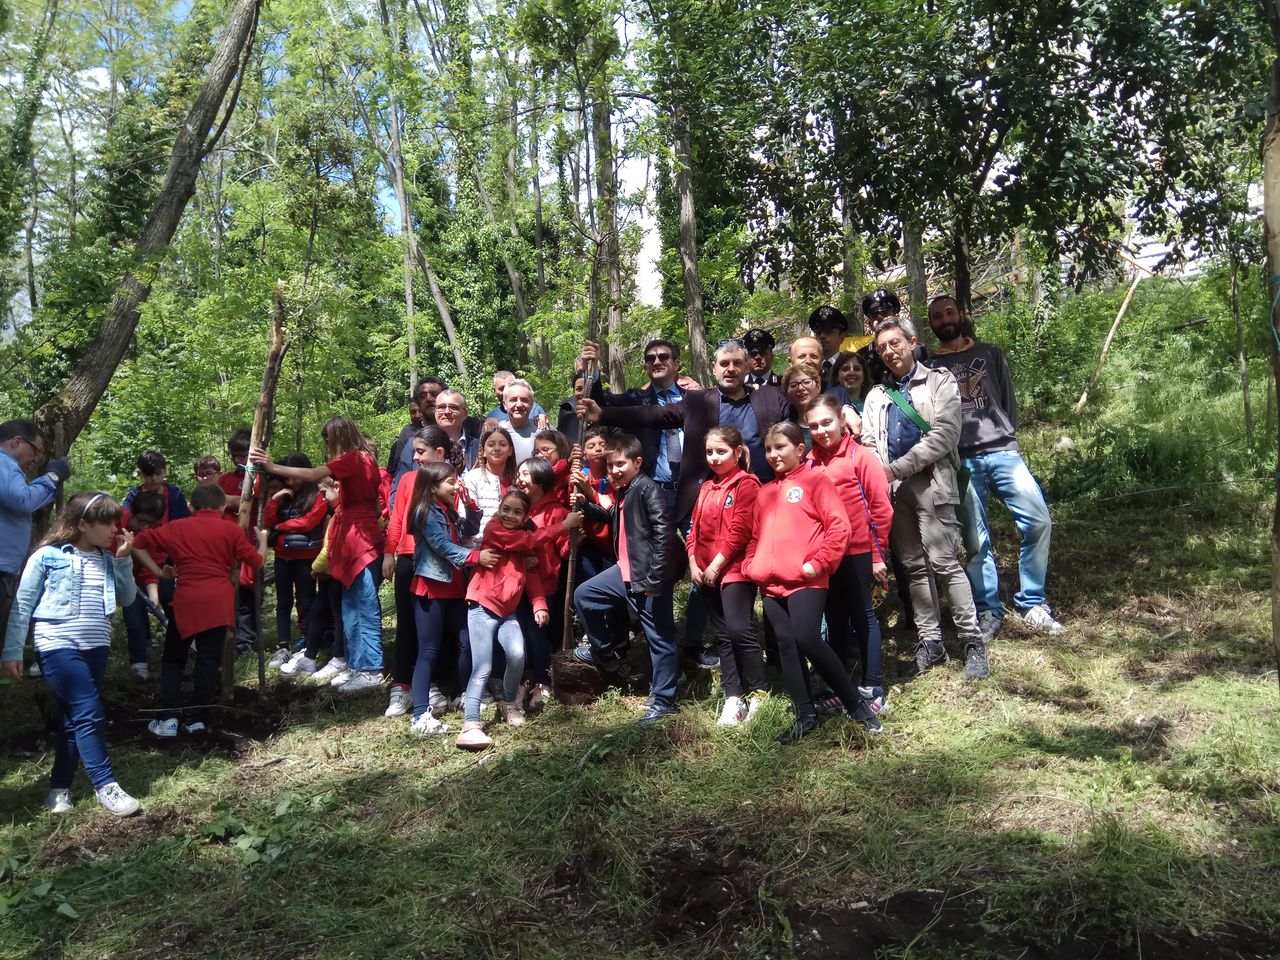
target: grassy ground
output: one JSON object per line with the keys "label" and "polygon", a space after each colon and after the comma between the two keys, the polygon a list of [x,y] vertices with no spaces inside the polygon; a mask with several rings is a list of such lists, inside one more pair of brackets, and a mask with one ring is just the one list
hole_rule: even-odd
{"label": "grassy ground", "polygon": [[[1280,703],[1268,635],[1265,509],[1239,501],[1149,502],[1133,499],[1085,511],[1057,510],[1052,593],[1069,632],[1051,640],[1009,627],[993,649],[993,678],[966,685],[956,665],[894,688],[885,733],[873,739],[838,721],[789,751],[772,742],[787,720],[787,702],[775,697],[753,730],[716,730],[717,701],[704,680],[669,727],[641,732],[631,727],[639,701],[613,694],[593,707],[554,707],[520,732],[497,728],[495,748],[478,760],[443,742],[410,739],[406,720],[383,720],[382,697],[337,701],[326,692],[275,685],[261,705],[246,699],[225,722],[244,736],[162,749],[140,737],[154,689],[131,681],[121,661],[110,676],[113,754],[120,782],[144,802],[144,816],[117,822],[92,802],[80,778],[75,813],[57,820],[41,809],[50,759],[39,742],[40,684],[27,681],[0,694],[0,845],[6,915],[0,918],[0,957],[733,957],[1264,956],[1280,954]],[[890,629],[890,658],[905,662],[910,642]]]}

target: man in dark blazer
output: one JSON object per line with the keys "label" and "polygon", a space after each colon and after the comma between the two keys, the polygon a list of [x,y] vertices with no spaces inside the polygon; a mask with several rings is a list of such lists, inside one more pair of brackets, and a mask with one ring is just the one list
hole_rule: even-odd
{"label": "man in dark blazer", "polygon": [[739,339],[721,343],[714,354],[713,371],[717,381],[716,390],[686,390],[682,401],[660,405],[639,404],[602,406],[594,400],[585,398],[579,406],[579,415],[589,422],[650,432],[682,427],[684,434],[683,453],[675,497],[674,517],[678,526],[683,527],[690,517],[702,482],[708,475],[705,453],[705,435],[712,426],[736,426],[743,434],[744,442],[750,452],[751,470],[766,483],[774,476],[764,457],[763,437],[772,424],[795,417],[794,409],[781,390],[766,383],[751,391],[746,390],[747,349]]}

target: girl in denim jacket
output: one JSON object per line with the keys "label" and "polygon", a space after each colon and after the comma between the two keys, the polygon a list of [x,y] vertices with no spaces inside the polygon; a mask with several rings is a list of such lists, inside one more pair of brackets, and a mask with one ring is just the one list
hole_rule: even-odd
{"label": "girl in denim jacket", "polygon": [[460,518],[457,507],[464,492],[454,466],[446,462],[430,462],[419,468],[408,513],[415,543],[414,574],[410,589],[415,599],[415,618],[418,641],[418,656],[411,683],[413,705],[410,732],[418,736],[444,734],[449,728],[434,717],[430,708],[430,689],[439,656],[446,647],[458,650],[458,677],[465,683],[472,671],[467,621],[465,566],[481,563],[492,568],[502,558],[498,552],[474,550],[464,545],[478,530],[479,509],[467,509],[467,519]]}
{"label": "girl in denim jacket", "polygon": [[105,493],[83,492],[73,496],[25,567],[6,630],[2,657],[5,676],[20,678],[22,654],[29,628],[33,631],[35,648],[43,674],[61,705],[64,721],[58,737],[46,806],[55,814],[71,811],[70,788],[77,767],[82,761],[101,804],[118,817],[138,812],[140,804],[117,784],[106,749],[104,733],[105,719],[100,693],[110,648],[112,619],[117,605],[128,606],[137,595],[132,569],[133,534],[129,530],[119,531],[119,545],[111,552],[122,511],[120,505]]}

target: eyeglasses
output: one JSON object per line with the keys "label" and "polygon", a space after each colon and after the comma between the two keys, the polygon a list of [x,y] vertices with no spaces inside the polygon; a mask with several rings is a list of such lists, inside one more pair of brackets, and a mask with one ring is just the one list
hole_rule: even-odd
{"label": "eyeglasses", "polygon": [[437,403],[434,408],[438,411],[446,411],[459,412],[463,409],[460,404],[452,403]]}
{"label": "eyeglasses", "polygon": [[661,352],[659,353],[649,354],[644,357],[644,363],[650,365],[657,363],[667,362],[673,359],[673,355],[669,352]]}
{"label": "eyeglasses", "polygon": [[43,447],[28,439],[19,435],[17,438],[30,446],[37,456],[41,456],[45,453]]}
{"label": "eyeglasses", "polygon": [[790,390],[800,388],[808,388],[816,385],[816,381],[810,378],[792,379],[787,385],[787,389]]}
{"label": "eyeglasses", "polygon": [[727,348],[731,348],[739,350],[745,350],[747,349],[743,341],[738,338],[726,338],[718,342],[715,349],[718,351]]}

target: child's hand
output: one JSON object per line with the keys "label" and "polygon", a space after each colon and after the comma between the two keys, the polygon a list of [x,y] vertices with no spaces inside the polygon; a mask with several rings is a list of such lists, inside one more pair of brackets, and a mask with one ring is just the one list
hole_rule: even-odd
{"label": "child's hand", "polygon": [[549,612],[545,610],[538,610],[534,612],[535,624],[540,627],[545,627],[549,624],[550,620]]}
{"label": "child's hand", "polygon": [[22,660],[14,660],[12,661],[3,661],[2,668],[3,675],[6,679],[21,681],[23,678]]}
{"label": "child's hand", "polygon": [[272,499],[278,501],[293,497],[293,492],[289,487],[285,487],[274,494],[273,493]]}
{"label": "child's hand", "polygon": [[886,564],[882,561],[877,561],[872,563],[872,576],[875,581],[880,584],[883,588],[887,589],[889,579]]}
{"label": "child's hand", "polygon": [[171,564],[165,564],[161,569],[160,575],[161,579],[168,580],[172,580],[176,578],[176,568]]}
{"label": "child's hand", "polygon": [[145,587],[147,597],[156,607],[160,606],[159,587],[157,583],[148,583]]}
{"label": "child's hand", "polygon": [[381,571],[382,580],[392,580],[394,576],[395,564],[395,556],[391,554],[384,555]]}
{"label": "child's hand", "polygon": [[690,580],[693,585],[699,587],[704,585],[704,571],[698,567],[697,563],[691,558],[689,562],[689,570]]}
{"label": "child's hand", "polygon": [[818,574],[812,563],[808,562],[805,562],[802,567],[802,572],[807,579],[817,579]]}
{"label": "child's hand", "polygon": [[502,554],[498,551],[486,548],[480,551],[479,558],[479,565],[487,569],[491,569],[497,566],[501,562]]}
{"label": "child's hand", "polygon": [[256,531],[256,539],[259,552],[265,554],[268,546],[268,541],[269,531],[264,528]]}
{"label": "child's hand", "polygon": [[572,471],[570,478],[571,487],[576,488],[583,495],[590,495],[590,480],[581,469]]}
{"label": "child's hand", "polygon": [[261,447],[252,447],[249,452],[248,457],[249,461],[256,465],[268,467],[272,465],[266,450]]}
{"label": "child's hand", "polygon": [[571,448],[569,458],[572,461],[580,463],[583,457],[582,448],[580,444],[574,443]]}
{"label": "child's hand", "polygon": [[115,554],[116,558],[123,558],[127,556],[132,552],[135,536],[132,531],[126,529],[121,531],[119,544],[116,549]]}
{"label": "child's hand", "polygon": [[584,518],[582,514],[575,510],[569,512],[563,519],[562,524],[565,530],[574,530],[582,527]]}
{"label": "child's hand", "polygon": [[550,422],[547,414],[544,413],[539,415],[535,419],[535,426],[537,430],[547,430],[550,426]]}

